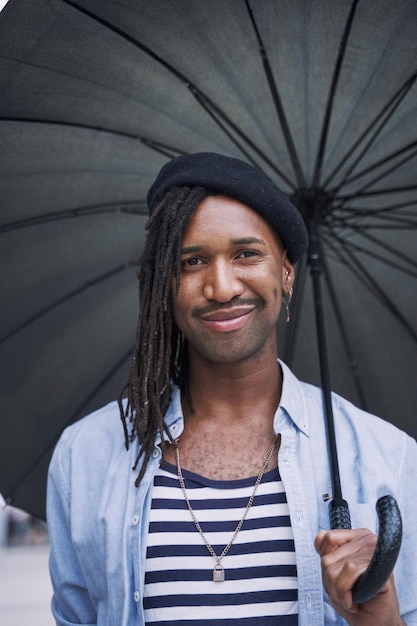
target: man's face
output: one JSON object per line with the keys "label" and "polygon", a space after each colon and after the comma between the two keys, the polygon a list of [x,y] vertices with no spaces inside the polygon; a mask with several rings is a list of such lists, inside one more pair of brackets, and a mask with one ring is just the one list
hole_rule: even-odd
{"label": "man's face", "polygon": [[[190,356],[195,351],[205,359],[217,363],[236,363],[252,357],[258,358],[265,349],[276,351],[276,324],[281,307],[283,282],[289,287],[293,278],[293,268],[287,258],[280,239],[266,221],[254,211],[242,203],[225,196],[210,196],[199,205],[183,238],[181,252],[181,271],[178,295],[173,297],[173,310],[176,323],[189,342]],[[171,290],[175,294],[175,278]]]}

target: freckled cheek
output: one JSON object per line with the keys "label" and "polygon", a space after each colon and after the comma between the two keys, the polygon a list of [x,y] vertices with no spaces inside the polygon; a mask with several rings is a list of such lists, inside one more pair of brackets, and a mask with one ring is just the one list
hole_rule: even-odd
{"label": "freckled cheek", "polygon": [[272,283],[271,279],[266,279],[264,280],[260,280],[253,286],[255,291],[257,291],[262,294],[262,296],[267,298],[274,302],[279,302],[281,297],[280,292],[279,285],[278,287],[276,280]]}

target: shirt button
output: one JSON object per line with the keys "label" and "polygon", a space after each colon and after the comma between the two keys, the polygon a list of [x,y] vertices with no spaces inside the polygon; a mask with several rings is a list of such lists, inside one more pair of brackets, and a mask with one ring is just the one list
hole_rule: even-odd
{"label": "shirt button", "polygon": [[135,602],[139,602],[140,600],[140,595],[139,591],[135,591],[134,594],[134,598]]}
{"label": "shirt button", "polygon": [[155,450],[154,450],[152,455],[154,459],[155,459],[159,458],[161,453],[159,448],[155,448]]}
{"label": "shirt button", "polygon": [[134,526],[138,525],[139,521],[139,516],[137,515],[135,515],[133,519],[133,525],[136,525]]}

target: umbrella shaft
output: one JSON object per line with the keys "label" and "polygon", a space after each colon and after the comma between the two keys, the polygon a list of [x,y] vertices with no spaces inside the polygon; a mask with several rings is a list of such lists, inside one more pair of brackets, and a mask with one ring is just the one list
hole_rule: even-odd
{"label": "umbrella shaft", "polygon": [[332,480],[333,497],[336,502],[343,502],[338,460],[335,433],[331,394],[331,387],[327,347],[321,291],[321,263],[320,258],[321,254],[316,221],[313,219],[307,221],[307,226],[309,234],[309,246],[308,259],[312,280],[314,305],[319,358],[321,383],[323,394],[324,409],[326,421]]}

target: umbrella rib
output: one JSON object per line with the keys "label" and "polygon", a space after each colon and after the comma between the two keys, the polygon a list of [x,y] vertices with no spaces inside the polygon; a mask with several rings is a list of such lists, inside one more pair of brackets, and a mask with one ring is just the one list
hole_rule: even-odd
{"label": "umbrella rib", "polygon": [[[363,209],[355,212],[354,210],[349,214],[344,214],[340,221],[344,227],[354,227],[359,230],[380,229],[400,230],[405,229],[413,229],[417,227],[417,224],[415,216],[411,214],[392,215],[381,212]],[[373,222],[361,223],[362,218],[367,218],[373,220]],[[356,226],[355,222],[359,222]],[[383,223],[378,223],[379,221]]]}
{"label": "umbrella rib", "polygon": [[[376,208],[372,207],[368,208],[352,207],[343,207],[343,211],[346,213],[351,213],[353,217],[356,213],[359,217],[367,216],[371,216],[375,215],[379,217],[386,213],[388,214],[403,208],[414,207],[416,204],[416,200],[412,200]],[[406,216],[413,217],[413,214],[406,214]],[[336,208],[342,208],[337,206]],[[399,217],[402,217],[401,213]],[[391,216],[395,218],[395,215]]]}
{"label": "umbrella rib", "polygon": [[48,443],[40,454],[20,479],[10,491],[9,495],[5,499],[5,504],[10,505],[18,492],[24,485],[47,457],[53,449],[58,441],[64,429],[76,421],[81,417],[82,413],[95,396],[111,378],[115,373],[131,356],[133,349],[131,346],[119,360],[106,374],[97,384],[94,388],[71,415],[61,428],[58,434]]}
{"label": "umbrella rib", "polygon": [[[12,231],[22,228],[38,225],[63,219],[67,219],[92,215],[96,215],[112,213],[123,213],[141,216],[147,216],[148,213],[145,201],[132,201],[130,202],[123,202],[104,204],[99,204],[47,213],[6,223],[0,226],[0,233]],[[145,208],[137,210],[133,207],[140,207],[141,205]]]}
{"label": "umbrella rib", "polygon": [[[393,230],[412,229],[417,228],[417,221],[414,213],[402,212],[398,214],[395,212],[406,207],[415,205],[415,201],[406,203],[400,203],[391,207],[385,207],[379,210],[372,207],[355,207],[334,205],[332,214],[331,225],[336,226],[341,226],[345,228],[370,229],[388,228]],[[367,218],[365,222],[363,218]]]}
{"label": "umbrella rib", "polygon": [[88,130],[97,131],[110,134],[135,140],[161,154],[170,158],[185,154],[184,151],[169,145],[150,139],[150,138],[119,130],[75,122],[51,120],[35,118],[18,118],[10,116],[0,116],[0,121],[16,123],[38,124],[62,127],[76,128],[84,130]]}
{"label": "umbrella rib", "polygon": [[317,188],[320,182],[327,140],[336,92],[337,87],[346,50],[346,45],[351,31],[355,13],[357,6],[359,0],[353,0],[351,6],[340,44],[327,101],[325,114],[322,128],[320,136],[320,141],[315,163],[313,179],[313,189]]}
{"label": "umbrella rib", "polygon": [[335,315],[342,339],[352,379],[354,383],[360,402],[362,409],[366,410],[368,409],[363,388],[360,379],[358,363],[355,357],[349,341],[348,335],[341,311],[336,296],[333,283],[327,263],[324,253],[322,256],[322,265],[324,272],[325,280],[333,310]]}
{"label": "umbrella rib", "polygon": [[[219,116],[217,107],[213,107],[212,103],[206,99],[204,95],[200,93],[194,94],[196,99],[208,114],[216,123],[226,135],[239,149],[253,165],[259,167],[257,163],[250,154],[247,149],[242,146],[233,134],[222,121],[222,115]],[[243,138],[252,150],[259,155],[270,168],[295,192],[295,187],[293,182],[282,170],[278,168],[276,164],[258,149],[256,145],[248,138],[243,137]],[[229,124],[234,131],[239,135],[242,135],[230,121]]]}
{"label": "umbrella rib", "polygon": [[[399,250],[391,246],[387,243],[380,240],[372,235],[367,231],[363,231],[360,227],[354,230],[363,237],[369,241],[376,244],[381,248],[401,260],[410,265],[411,267],[416,268],[417,266],[417,262],[413,259]],[[402,268],[398,267],[398,269],[402,269],[402,271],[406,273],[411,273],[406,268]],[[384,257],[377,257],[379,260],[384,261]],[[410,275],[416,276],[413,271]],[[385,260],[389,265],[389,261]],[[368,251],[370,255],[370,251]]]}
{"label": "umbrella rib", "polygon": [[[404,164],[406,161],[412,159],[417,153],[417,141],[414,141],[409,144],[398,150],[390,154],[364,169],[356,174],[350,178],[345,178],[343,182],[336,188],[331,191],[336,194],[338,190],[345,184],[349,184],[384,165],[388,163],[402,154],[406,153],[414,148],[412,152],[401,161],[397,167]],[[383,174],[385,176],[394,170],[389,170]]]}
{"label": "umbrella rib", "polygon": [[361,152],[346,172],[343,180],[339,185],[339,187],[343,185],[345,180],[354,169],[363,157],[394,113],[413,85],[417,77],[417,73],[413,73],[411,76],[400,88],[361,134],[341,160],[331,172],[322,186],[327,187],[349,158],[366,138],[376,125],[381,122]]}
{"label": "umbrella rib", "polygon": [[284,109],[274,77],[267,53],[250,4],[249,0],[245,0],[246,7],[249,15],[258,44],[264,70],[276,111],[283,133],[287,148],[296,178],[298,187],[305,188],[306,182],[295,145]]}
{"label": "umbrella rib", "polygon": [[93,287],[102,282],[120,273],[125,270],[138,265],[138,262],[130,262],[119,266],[95,278],[84,283],[84,284],[59,298],[47,306],[39,310],[34,314],[10,330],[0,337],[0,344],[4,342],[31,324],[37,321],[42,317],[75,297],[88,289]]}
{"label": "umbrella rib", "polygon": [[[387,266],[397,270],[414,278],[417,278],[417,272],[409,268],[394,262],[351,241],[345,243],[349,249],[361,253],[382,263]],[[417,268],[417,263],[410,258],[389,246],[384,246],[384,244],[375,238],[370,237],[368,233],[361,232],[361,229],[355,229],[357,233],[372,240],[380,246],[399,258],[410,264],[413,268]],[[340,236],[332,232],[332,237],[336,237],[340,242]],[[331,238],[326,238],[326,243],[329,243]]]}
{"label": "umbrella rib", "polygon": [[[86,83],[90,86],[98,87],[117,95],[122,98],[127,100],[131,100],[136,103],[136,100],[131,96],[129,96],[116,89],[92,79],[93,78],[87,79],[72,72],[64,72],[62,68],[58,70],[43,64],[32,62],[27,58],[24,59],[17,57],[1,55],[1,59],[6,59],[22,66],[31,68],[56,74],[60,77],[64,76],[67,78],[76,79],[77,81]],[[81,7],[76,7],[81,11]],[[66,2],[66,0],[61,0],[62,2]]]}
{"label": "umbrella rib", "polygon": [[[353,265],[356,266],[357,271],[354,272],[357,277],[362,283],[391,313],[409,334],[413,340],[417,343],[417,334],[408,321],[390,298],[386,294],[369,273],[366,268],[348,249],[348,244],[335,234],[335,237],[339,242],[341,246],[346,252],[346,256],[340,255],[339,256],[342,260],[344,266],[348,267],[352,270]],[[331,244],[334,250],[333,242]]]}
{"label": "umbrella rib", "polygon": [[360,232],[364,232],[368,230],[385,231],[390,231],[394,230],[396,231],[405,230],[405,231],[416,228],[416,222],[408,222],[405,220],[400,223],[393,221],[393,224],[373,224],[365,225],[361,226],[358,230]]}
{"label": "umbrella rib", "polygon": [[[135,140],[155,151],[170,158],[186,154],[185,151],[170,145],[155,141],[149,138],[122,131],[96,126],[66,121],[45,120],[33,118],[16,118],[8,116],[1,116],[0,121],[17,123],[40,124],[62,127],[66,127],[97,131]],[[208,101],[201,92],[195,92],[194,97],[221,129],[251,162],[255,165],[257,165],[255,161],[249,154],[245,148],[238,142],[231,132],[216,114],[217,108]],[[230,122],[229,124],[246,142],[264,161],[285,182],[294,190],[294,183],[277,167],[275,163],[259,150],[255,144],[250,139],[246,137]]]}
{"label": "umbrella rib", "polygon": [[[365,191],[371,187],[379,181],[385,178],[390,174],[396,170],[400,168],[408,161],[414,157],[417,153],[417,149],[410,154],[406,156],[401,160],[390,168],[381,173],[370,181],[359,190],[353,195],[361,196],[363,191]],[[370,171],[381,165],[385,162],[394,158],[399,154],[394,154],[389,157],[380,161],[367,169]],[[354,178],[364,175],[365,171],[356,177]],[[332,190],[333,194],[338,190]],[[401,153],[402,151],[398,152]]]}
{"label": "umbrella rib", "polygon": [[351,251],[341,250],[340,248],[336,248],[335,242],[341,244],[341,247],[345,248],[344,240],[339,237],[335,232],[333,235],[326,240],[326,244],[327,248],[331,251],[336,259],[340,262],[342,266],[347,268],[365,288],[372,293],[372,295],[376,296],[375,292],[371,288],[369,284],[364,280],[364,275],[356,268],[354,266],[351,261],[352,257],[349,253]]}
{"label": "umbrella rib", "polygon": [[[194,83],[167,61],[157,54],[147,46],[113,24],[85,8],[80,6],[72,0],[61,0],[65,3],[111,30],[142,51],[155,61],[161,65],[183,84],[188,89],[195,99],[206,112],[212,111],[217,115],[212,117],[218,125],[219,117],[228,126],[263,160],[275,171],[275,173],[286,181],[288,180],[285,175],[249,137],[233,122],[229,116]],[[224,131],[224,126],[220,125],[221,130]]]}
{"label": "umbrella rib", "polygon": [[382,195],[399,193],[404,192],[417,190],[417,185],[409,185],[407,186],[393,187],[370,191],[365,187],[361,190],[351,194],[343,195],[339,195],[338,197],[341,202],[338,208],[342,208],[344,203],[354,200],[359,197],[365,197]]}
{"label": "umbrella rib", "polygon": [[[405,220],[397,220],[393,218],[392,223],[379,224],[377,223],[360,225],[358,226],[350,224],[347,220],[345,221],[340,221],[343,227],[355,229],[360,233],[365,232],[370,230],[381,231],[397,231],[415,229],[417,228],[416,222],[404,219]],[[387,219],[386,219],[387,221],[392,221]]]}

